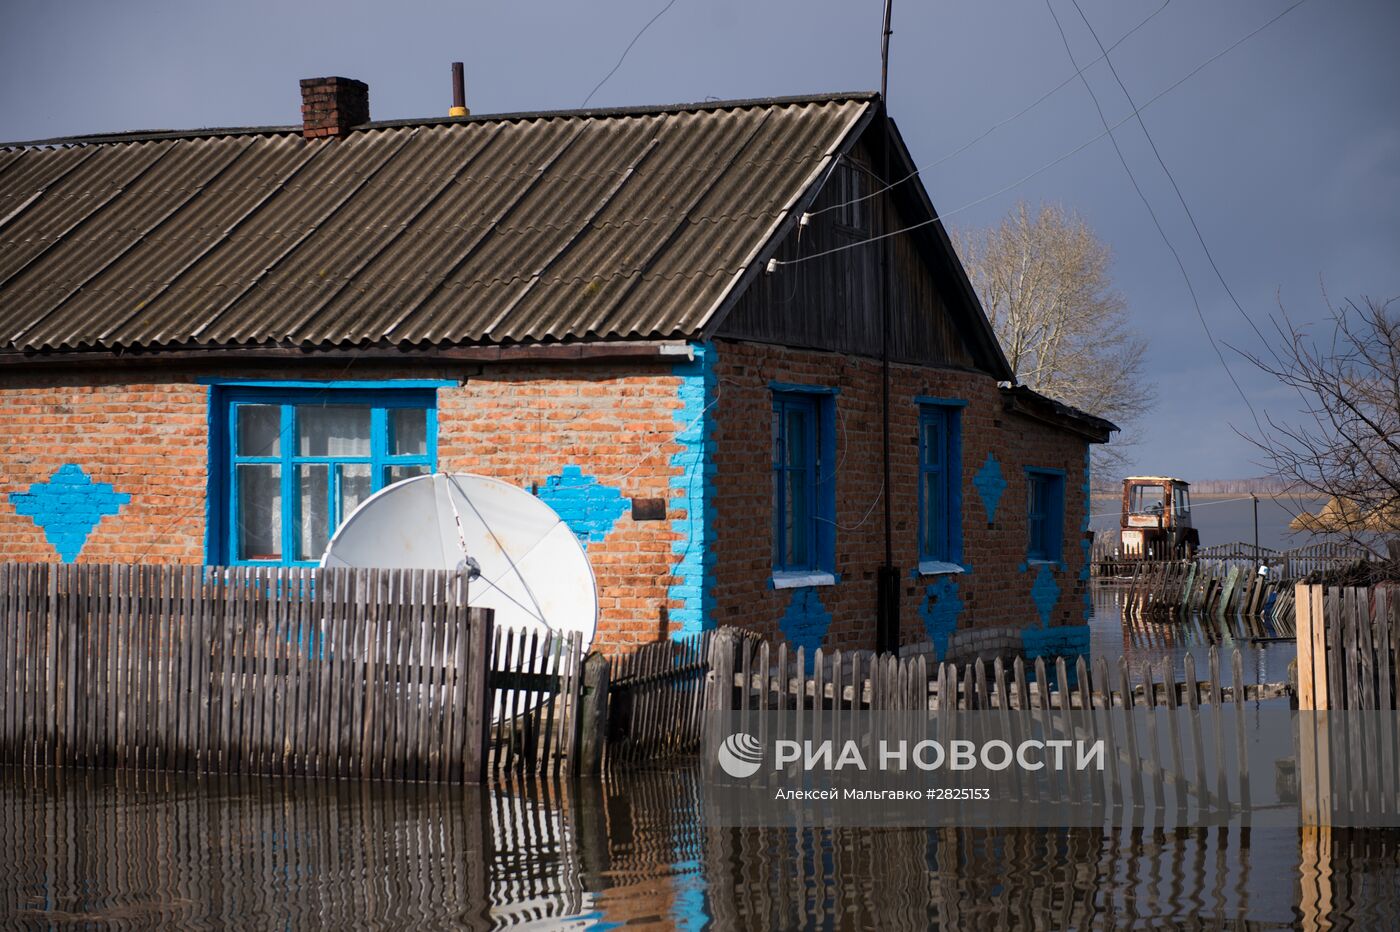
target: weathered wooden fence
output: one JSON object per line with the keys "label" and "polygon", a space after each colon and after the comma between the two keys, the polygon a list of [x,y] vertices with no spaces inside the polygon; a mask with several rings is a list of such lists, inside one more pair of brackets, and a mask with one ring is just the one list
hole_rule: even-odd
{"label": "weathered wooden fence", "polygon": [[[1209,646],[1206,675],[1198,679],[1194,657],[1186,657],[1182,678],[1175,677],[1170,660],[1133,669],[1122,659],[1111,668],[1103,657],[1091,665],[1084,659],[980,659],[960,665],[932,662],[924,655],[903,658],[857,651],[791,649],[785,642],[773,645],[741,630],[724,628],[683,643],[659,642],[622,661],[613,690],[607,760],[614,767],[654,761],[664,753],[692,752],[701,744],[703,729],[714,713],[796,712],[812,734],[820,733],[825,719],[843,712],[878,710],[910,711],[1001,710],[1063,717],[1068,728],[1070,712],[1235,705],[1236,715],[1229,742],[1238,761],[1245,758],[1244,702],[1289,697],[1289,683],[1246,683],[1240,651],[1231,652],[1225,672],[1216,646]],[[1133,787],[1133,799],[1141,805],[1145,778],[1159,807],[1170,785],[1179,807],[1190,797],[1196,806],[1217,806],[1224,773],[1188,773],[1188,760],[1200,764],[1202,743],[1208,741],[1220,752],[1222,717],[1181,716],[1181,735],[1173,724],[1169,754],[1149,723],[1140,748],[1132,737],[1110,776]],[[1229,776],[1247,786],[1248,772]],[[1125,716],[1120,729],[1137,728]],[[1189,759],[1182,746],[1196,750]]]}
{"label": "weathered wooden fence", "polygon": [[582,724],[580,701],[583,691],[582,635],[577,632],[556,632],[535,628],[527,629],[498,626],[493,631],[490,674],[492,720],[488,753],[488,768],[494,776],[513,773],[549,774],[572,773],[577,769]]}
{"label": "weathered wooden fence", "polygon": [[[1235,541],[1198,548],[1192,559],[1222,575],[1233,567],[1243,574],[1255,572],[1261,566],[1267,567],[1270,579],[1290,582],[1314,572],[1338,569],[1364,559],[1373,559],[1376,555],[1364,547],[1348,541],[1322,541],[1286,550],[1279,550],[1241,541]],[[1114,531],[1102,536],[1096,536],[1091,549],[1091,568],[1094,576],[1124,578],[1134,576],[1140,567],[1183,562],[1169,554],[1147,559],[1127,559],[1122,555]]]}
{"label": "weathered wooden fence", "polygon": [[1299,708],[1332,711],[1356,711],[1395,710],[1400,692],[1400,601],[1389,586],[1335,588],[1301,584],[1297,586]]}
{"label": "weathered wooden fence", "polygon": [[1400,706],[1400,602],[1388,584],[1365,588],[1337,588],[1299,584],[1296,594],[1298,609],[1297,656],[1298,708],[1305,712],[1363,713],[1330,722],[1328,716],[1305,716],[1300,729],[1299,784],[1305,823],[1328,826],[1334,809],[1343,808],[1353,813],[1400,814],[1400,797],[1393,791],[1395,768],[1400,762],[1400,734],[1393,715],[1368,715],[1364,713],[1392,713]]}
{"label": "weathered wooden fence", "polygon": [[[609,709],[606,740],[609,759],[615,763],[634,762],[693,752],[700,742],[705,680],[709,668],[712,630],[681,639],[659,641],[644,645],[633,653],[615,659],[610,672]],[[737,633],[735,637],[748,637],[747,633]]]}
{"label": "weathered wooden fence", "polygon": [[861,651],[791,649],[721,629],[712,641],[705,707],[707,711],[915,711],[1009,709],[1082,709],[1162,705],[1172,707],[1197,701],[1250,701],[1287,697],[1290,687],[1284,683],[1244,683],[1239,650],[1230,652],[1233,685],[1222,683],[1218,651],[1210,646],[1207,679],[1197,679],[1194,657],[1185,657],[1183,679],[1177,680],[1168,661],[1133,668],[1122,657],[1112,670],[1102,656],[1091,665],[1085,658],[1065,659],[981,658],[960,664],[931,662],[925,654],[907,657]]}
{"label": "weathered wooden fence", "polygon": [[1178,616],[1200,613],[1222,619],[1239,617],[1246,637],[1258,639],[1293,636],[1293,582],[1237,566],[1201,561],[1144,562],[1136,565],[1126,585],[1123,604],[1124,618]]}
{"label": "weathered wooden fence", "polygon": [[482,779],[491,711],[485,675],[491,624],[490,612],[467,608],[465,578],[451,571],[5,564],[0,565],[0,764],[95,766],[237,774],[274,774],[452,782]]}
{"label": "weathered wooden fence", "polygon": [[[1189,804],[1204,809],[1219,809],[1230,798],[1225,781],[1236,782],[1234,805],[1249,806],[1248,742],[1244,703],[1290,696],[1289,683],[1246,683],[1239,649],[1228,656],[1230,683],[1225,684],[1219,652],[1211,645],[1204,678],[1198,678],[1193,656],[1185,657],[1183,677],[1178,681],[1170,660],[1132,670],[1123,657],[1112,669],[1106,660],[1067,659],[979,659],[962,664],[930,663],[926,656],[902,657],[855,652],[793,649],[718,633],[712,641],[706,711],[737,714],[740,729],[758,734],[762,725],[743,725],[745,715],[773,711],[797,712],[799,734],[823,734],[838,713],[874,710],[950,713],[956,710],[995,710],[1005,713],[1027,713],[1064,734],[1082,733],[1084,726],[1115,728],[1127,736],[1103,774],[1103,800],[1131,786],[1133,805],[1164,807],[1169,787],[1180,815]],[[1220,710],[1225,703],[1235,704],[1234,727],[1223,727],[1224,714],[1166,716],[1159,736],[1157,717],[1129,715],[1131,709],[1199,710],[1204,704]],[[1076,798],[1072,777],[1068,783],[1021,787],[1019,798]],[[1215,747],[1215,764],[1207,774],[1202,747]],[[1086,717],[1075,713],[1120,710],[1105,718]],[[1226,771],[1231,757],[1239,770]]]}

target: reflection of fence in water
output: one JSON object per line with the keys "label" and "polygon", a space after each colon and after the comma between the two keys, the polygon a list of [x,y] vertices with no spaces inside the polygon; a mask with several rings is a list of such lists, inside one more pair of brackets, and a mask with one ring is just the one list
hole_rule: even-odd
{"label": "reflection of fence in water", "polygon": [[368,923],[401,928],[437,923],[457,914],[468,928],[483,928],[488,875],[478,789],[402,785],[373,791],[357,783],[249,778],[192,779],[171,774],[9,770],[0,781],[0,924],[38,926],[79,922],[127,926],[362,927]]}
{"label": "reflection of fence in water", "polygon": [[490,796],[480,789],[239,778],[200,782],[170,774],[39,773],[10,770],[0,783],[0,926],[84,923],[130,926],[448,927],[553,926],[583,915],[591,922],[712,920],[719,928],[780,928],[814,925],[902,929],[1122,927],[1149,921],[1200,927],[1234,927],[1261,916],[1286,926],[1300,915],[1376,928],[1396,927],[1400,833],[1332,830],[1324,838],[1295,831],[1224,828],[1174,830],[894,829],[706,829],[699,818],[700,785],[693,770],[616,772],[601,781],[519,783]]}
{"label": "reflection of fence in water", "polygon": [[[1194,829],[1167,833],[1141,829],[1111,833],[1093,829],[1057,830],[1007,829],[812,829],[795,834],[788,829],[729,829],[711,835],[705,864],[713,918],[720,928],[792,928],[831,925],[856,928],[922,929],[1003,928],[1057,929],[1131,926],[1145,919],[1211,927],[1249,915],[1252,864],[1249,829]],[[1285,885],[1276,892],[1285,917],[1294,892]]]}

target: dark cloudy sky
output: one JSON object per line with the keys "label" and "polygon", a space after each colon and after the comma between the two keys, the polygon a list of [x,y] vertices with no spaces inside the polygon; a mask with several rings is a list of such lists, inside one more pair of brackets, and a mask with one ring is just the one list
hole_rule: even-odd
{"label": "dark cloudy sky", "polygon": [[[297,79],[327,73],[367,80],[374,119],[405,118],[446,112],[450,60],[466,60],[469,103],[475,113],[577,107],[666,0],[531,2],[192,2],[188,0],[3,0],[0,19],[0,140],[148,128],[291,123],[300,119]],[[1280,301],[1300,320],[1318,319],[1324,299],[1400,296],[1400,3],[1395,0],[1308,0],[1146,108],[1142,114],[1226,281],[1247,312],[1265,325]],[[1252,417],[1205,337],[1181,274],[1106,138],[1024,183],[950,217],[952,226],[990,224],[1021,199],[1056,201],[1081,213],[1115,252],[1114,279],[1130,303],[1135,326],[1152,342],[1150,376],[1159,393],[1148,430],[1132,453],[1138,469],[1198,478],[1255,475],[1257,454],[1234,430],[1253,431]],[[876,88],[881,0],[677,0],[641,38],[592,103],[619,105]],[[892,111],[919,164],[929,167],[1074,74],[1046,0],[896,0],[890,91]],[[946,214],[980,200],[1102,133],[1104,127],[1082,83],[1075,79],[1038,107],[922,176],[937,206]],[[1172,0],[1110,55],[1128,89],[1140,105],[1297,0]],[[1286,417],[1297,403],[1228,347],[1250,348],[1257,339],[1216,278],[1175,194],[1135,121],[1115,130],[1128,162],[1181,257],[1227,363],[1258,413]],[[1083,13],[1107,46],[1163,5],[1162,0],[1078,0]],[[1072,0],[1050,0],[1081,64],[1100,54]],[[1132,110],[1102,62],[1085,71],[1112,124]]]}

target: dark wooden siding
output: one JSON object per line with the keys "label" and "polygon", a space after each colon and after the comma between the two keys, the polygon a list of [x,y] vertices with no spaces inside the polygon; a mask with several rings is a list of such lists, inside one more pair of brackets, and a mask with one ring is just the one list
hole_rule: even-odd
{"label": "dark wooden siding", "polygon": [[[718,330],[716,336],[878,357],[881,349],[881,244],[870,243],[759,274]],[[913,235],[893,236],[894,296],[891,358],[899,362],[978,368],[975,359],[945,303],[945,296],[958,294],[952,284],[939,281],[937,258],[931,255],[928,238]],[[853,190],[843,170],[860,174],[855,193],[877,191],[880,182],[869,171],[870,157],[862,144],[850,156],[859,167],[842,167],[830,177],[814,204],[812,222],[788,235],[777,251],[778,260],[790,261],[869,239],[881,231],[909,225],[913,218],[899,216],[888,195],[876,195],[851,208],[826,209],[848,200]]]}

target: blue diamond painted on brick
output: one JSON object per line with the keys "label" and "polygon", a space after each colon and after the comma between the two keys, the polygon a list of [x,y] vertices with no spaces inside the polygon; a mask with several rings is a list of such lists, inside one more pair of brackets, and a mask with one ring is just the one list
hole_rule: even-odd
{"label": "blue diamond painted on brick", "polygon": [[958,596],[958,578],[950,575],[941,577],[927,588],[919,610],[929,637],[935,648],[935,657],[941,660],[946,654],[950,637],[957,627],[958,617],[966,605]]}
{"label": "blue diamond painted on brick", "polygon": [[18,514],[31,518],[44,532],[46,538],[66,564],[76,560],[91,532],[104,516],[115,515],[130,501],[130,494],[116,492],[111,483],[93,483],[79,465],[70,463],[62,466],[51,476],[48,482],[31,485],[27,491],[11,493],[9,499]]}
{"label": "blue diamond painted on brick", "polygon": [[616,522],[630,507],[630,500],[617,489],[603,484],[596,478],[586,474],[577,466],[565,466],[559,475],[548,477],[544,486],[537,491],[538,497],[552,507],[585,546],[590,541],[602,541],[612,529]]}
{"label": "blue diamond painted on brick", "polygon": [[793,647],[806,647],[806,660],[810,667],[814,651],[821,646],[831,622],[831,615],[822,604],[817,589],[812,587],[794,588],[790,603],[780,622],[780,627],[784,635]]}
{"label": "blue diamond painted on brick", "polygon": [[983,502],[988,522],[994,522],[1000,499],[1008,484],[1002,473],[999,463],[993,455],[989,454],[987,460],[972,481]]}
{"label": "blue diamond painted on brick", "polygon": [[1054,579],[1052,563],[1043,563],[1038,566],[1037,575],[1031,590],[1032,599],[1040,614],[1043,625],[1049,625],[1054,608],[1058,600],[1061,589]]}

